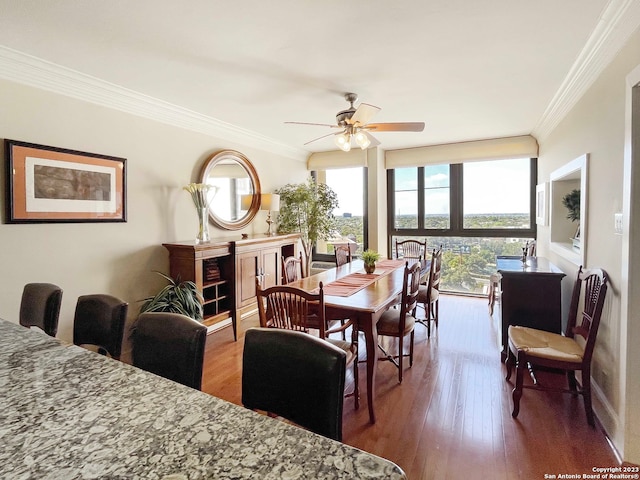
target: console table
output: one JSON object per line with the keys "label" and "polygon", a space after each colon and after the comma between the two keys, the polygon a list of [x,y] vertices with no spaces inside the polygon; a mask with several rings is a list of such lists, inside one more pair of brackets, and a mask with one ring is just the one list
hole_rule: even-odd
{"label": "console table", "polygon": [[506,357],[506,350],[508,346],[508,325],[521,325],[561,334],[562,325],[561,312],[561,282],[565,274],[557,267],[543,257],[527,257],[524,265],[519,256],[497,256],[496,261],[497,271],[502,275],[501,286],[501,354],[503,361]]}

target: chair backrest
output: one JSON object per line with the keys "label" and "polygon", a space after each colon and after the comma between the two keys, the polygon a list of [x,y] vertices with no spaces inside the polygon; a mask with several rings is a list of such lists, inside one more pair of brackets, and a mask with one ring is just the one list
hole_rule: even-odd
{"label": "chair backrest", "polygon": [[337,267],[341,266],[352,261],[351,248],[347,245],[336,245],[334,249],[335,259]]}
{"label": "chair backrest", "polygon": [[261,410],[283,417],[318,434],[340,441],[342,440],[342,420],[346,362],[346,353],[341,349],[321,339],[302,332],[265,328],[251,328],[245,332],[244,343],[242,379],[242,403],[247,408]]}
{"label": "chair backrest", "polygon": [[424,259],[426,250],[426,240],[422,242],[415,240],[405,240],[403,241],[396,241],[395,249],[396,257],[397,259],[404,258],[409,259],[420,260]]}
{"label": "chair backrest", "polygon": [[98,353],[107,354],[116,359],[120,359],[124,330],[128,308],[128,303],[111,295],[101,294],[79,296],[77,303],[74,317],[73,334],[73,344],[78,345],[93,345],[98,347]]}
{"label": "chair backrest", "polygon": [[[608,276],[604,270],[596,268],[583,271],[580,267],[574,284],[565,336],[573,338],[577,335],[581,336],[585,341],[583,363],[588,364],[591,359],[599,326],[605,298],[607,290]],[[580,304],[580,298],[584,300],[581,308]]]}
{"label": "chair backrest", "polygon": [[400,318],[400,331],[404,331],[404,324],[405,316],[414,312],[417,305],[417,299],[420,285],[421,275],[421,266],[419,262],[409,263],[411,262],[406,262],[404,271],[403,288],[401,297]]}
{"label": "chair backrest", "polygon": [[288,284],[297,280],[301,278],[305,278],[305,274],[304,263],[303,259],[302,252],[300,252],[299,257],[291,256],[282,259],[283,276],[284,282]]}
{"label": "chair backrest", "polygon": [[525,252],[527,256],[529,256],[536,257],[537,245],[536,239],[531,241],[527,241],[527,242],[525,246]]}
{"label": "chair backrest", "polygon": [[132,354],[134,366],[182,384],[199,390],[201,387],[204,353],[207,331],[207,327],[190,317],[177,313],[155,312],[145,312],[140,315],[135,323],[132,339],[133,343]]}
{"label": "chair backrest", "polygon": [[436,290],[439,290],[440,282],[441,278],[442,256],[442,244],[438,249],[434,249],[432,253],[432,257],[430,270],[430,274],[428,282],[430,287]]}
{"label": "chair backrest", "polygon": [[29,283],[24,286],[20,307],[19,319],[19,323],[26,327],[36,326],[41,329],[50,336],[55,337],[57,333],[59,316],[63,290],[56,285],[48,283]]}
{"label": "chair backrest", "polygon": [[322,282],[320,282],[318,293],[310,293],[299,288],[277,285],[263,290],[258,279],[256,285],[260,326],[266,328],[274,328],[299,331],[308,333],[312,319],[313,328],[319,328],[319,338],[325,338],[326,334],[324,295]]}

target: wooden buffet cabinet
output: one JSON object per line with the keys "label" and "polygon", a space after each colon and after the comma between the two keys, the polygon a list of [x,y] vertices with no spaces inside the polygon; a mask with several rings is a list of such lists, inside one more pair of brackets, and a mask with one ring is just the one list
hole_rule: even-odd
{"label": "wooden buffet cabinet", "polygon": [[256,309],[255,279],[258,274],[265,274],[265,285],[269,286],[282,283],[282,258],[296,254],[299,234],[271,235],[251,235],[246,238],[234,239],[212,239],[209,243],[197,244],[193,241],[166,243],[162,245],[169,251],[170,275],[174,278],[193,281],[200,291],[203,297],[204,324],[209,327],[210,332],[231,324],[233,328],[234,339],[237,339],[237,319]]}

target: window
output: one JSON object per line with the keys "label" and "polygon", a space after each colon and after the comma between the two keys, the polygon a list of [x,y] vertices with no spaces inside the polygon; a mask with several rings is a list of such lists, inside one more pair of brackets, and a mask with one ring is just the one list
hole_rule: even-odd
{"label": "window", "polygon": [[525,242],[536,237],[535,210],[535,196],[537,172],[537,159],[510,159],[509,160],[481,161],[459,164],[403,168],[388,171],[389,215],[388,250],[395,253],[395,241],[409,238],[426,239],[429,250],[444,245],[443,287],[448,290],[471,293],[483,293],[488,283],[488,275],[495,270],[495,255],[519,255]]}
{"label": "window", "polygon": [[317,260],[334,262],[334,244],[340,242],[351,243],[352,253],[356,255],[366,249],[366,234],[367,230],[366,209],[366,191],[367,171],[366,167],[355,167],[353,168],[333,169],[315,172],[316,181],[326,183],[337,195],[339,205],[333,212],[336,218],[336,231],[332,238],[327,241],[319,241],[315,248],[313,258]]}

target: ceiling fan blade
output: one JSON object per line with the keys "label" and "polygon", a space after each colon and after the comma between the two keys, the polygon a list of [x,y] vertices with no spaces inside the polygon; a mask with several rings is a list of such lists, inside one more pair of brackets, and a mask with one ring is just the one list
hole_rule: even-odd
{"label": "ceiling fan blade", "polygon": [[302,122],[298,122],[286,121],[285,124],[294,124],[305,125],[320,126],[324,126],[334,128],[343,128],[343,127],[333,124],[316,123]]}
{"label": "ceiling fan blade", "polygon": [[338,134],[342,132],[339,132],[335,133],[331,133],[315,138],[303,144],[306,145],[307,145],[316,141],[324,138],[330,136],[338,135]]}
{"label": "ceiling fan blade", "polygon": [[397,123],[374,123],[368,124],[364,127],[368,130],[380,132],[389,131],[402,131],[421,132],[424,130],[425,122],[399,122]]}
{"label": "ceiling fan blade", "polygon": [[378,111],[380,111],[380,108],[369,104],[364,103],[360,103],[356,110],[351,117],[351,118],[346,120],[348,124],[363,126],[369,123],[369,122]]}

